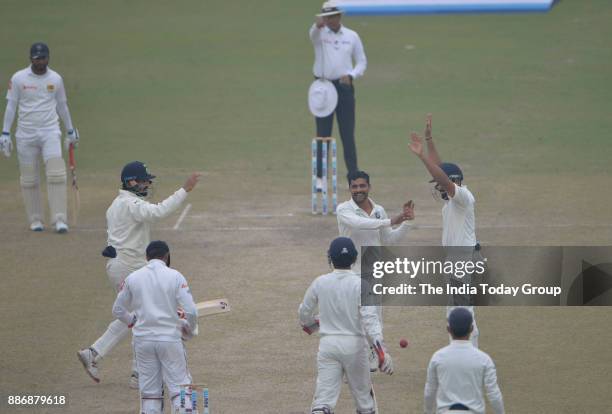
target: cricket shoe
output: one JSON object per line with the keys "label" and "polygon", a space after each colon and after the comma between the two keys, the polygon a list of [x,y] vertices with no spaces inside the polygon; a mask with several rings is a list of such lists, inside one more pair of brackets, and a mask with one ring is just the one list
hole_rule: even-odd
{"label": "cricket shoe", "polygon": [[134,371],[133,371],[130,377],[129,382],[129,388],[132,389],[139,389],[139,376],[138,372]]}
{"label": "cricket shoe", "polygon": [[369,362],[370,372],[372,372],[372,373],[377,371],[379,367],[379,363],[378,356],[374,348],[375,347],[370,347]]}
{"label": "cricket shoe", "polygon": [[42,222],[39,220],[35,220],[37,221],[33,221],[30,226],[30,230],[36,232],[41,232],[44,230],[44,226]]}
{"label": "cricket shoe", "polygon": [[58,220],[55,225],[55,231],[59,234],[63,234],[68,232],[68,225],[62,221],[60,220]]}
{"label": "cricket shoe", "polygon": [[77,355],[84,368],[87,373],[96,383],[100,382],[98,370],[94,354],[90,348],[85,348],[87,349],[82,349],[77,352]]}

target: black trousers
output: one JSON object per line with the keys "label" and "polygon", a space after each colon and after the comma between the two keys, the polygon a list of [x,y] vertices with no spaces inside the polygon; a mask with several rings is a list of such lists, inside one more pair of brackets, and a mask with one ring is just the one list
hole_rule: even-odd
{"label": "black trousers", "polygon": [[[343,151],[346,168],[349,173],[358,170],[356,148],[354,135],[355,123],[355,105],[354,86],[340,83],[338,79],[333,82],[338,94],[338,103],[334,112],[328,116],[323,118],[315,117],[317,137],[328,137],[332,136],[333,122],[334,113],[335,113],[343,146]],[[317,147],[317,176],[322,177],[322,142],[318,142]]]}

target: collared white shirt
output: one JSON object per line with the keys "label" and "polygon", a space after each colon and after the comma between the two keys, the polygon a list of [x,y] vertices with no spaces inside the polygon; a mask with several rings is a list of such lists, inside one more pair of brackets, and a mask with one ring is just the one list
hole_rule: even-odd
{"label": "collared white shirt", "polygon": [[315,77],[331,80],[336,80],[345,75],[350,75],[355,79],[364,75],[367,65],[367,61],[362,42],[358,35],[355,31],[349,29],[342,25],[337,33],[325,26],[318,29],[314,23],[309,32],[310,38],[314,46],[315,58],[313,69],[313,73]]}
{"label": "collared white shirt", "polygon": [[197,310],[186,280],[181,273],[166,266],[165,262],[157,259],[153,259],[140,269],[132,273],[126,278],[113,306],[113,315],[118,319],[129,325],[136,319],[132,330],[134,337],[140,339],[154,341],[177,342],[181,340],[181,326],[177,310],[180,308],[184,310],[186,319],[192,332],[195,328],[197,323]]}
{"label": "collared white shirt", "polygon": [[466,186],[461,186],[455,185],[455,195],[447,201],[442,209],[443,223],[442,246],[475,246],[477,241],[475,234],[475,215],[474,211],[475,199],[473,195]]}
{"label": "collared white shirt", "polygon": [[304,325],[314,324],[317,305],[319,312],[320,335],[336,335],[363,336],[365,332],[372,342],[377,340],[382,343],[382,329],[374,306],[361,306],[361,278],[351,270],[336,269],[332,272],[318,277],[307,290],[298,311],[300,322]]}
{"label": "collared white shirt", "polygon": [[145,250],[150,241],[150,225],[155,222],[168,216],[176,210],[187,197],[187,192],[181,188],[160,203],[154,204],[149,202],[129,191],[119,189],[119,194],[108,209],[106,213],[107,223],[107,243],[116,249],[118,259],[133,267],[139,267],[146,264],[145,255]]}
{"label": "collared white shirt", "polygon": [[452,405],[458,403],[465,405],[475,414],[485,414],[483,387],[494,413],[504,414],[504,407],[502,394],[498,385],[495,365],[489,355],[473,346],[470,341],[462,340],[452,340],[451,344],[434,353],[429,363],[425,388],[425,395],[424,410],[425,414],[444,413]]}
{"label": "collared white shirt", "polygon": [[[353,199],[344,202],[339,205],[336,212],[337,216],[339,235],[350,238],[361,256],[361,247],[366,246],[379,246],[395,244],[399,243],[411,227],[408,223],[404,222],[395,229],[391,228],[391,222],[383,206],[377,204],[370,198],[369,200],[373,207],[370,214],[367,213],[356,204]],[[361,263],[359,256],[353,269],[359,274]]]}
{"label": "collared white shirt", "polygon": [[59,74],[48,67],[46,72],[42,75],[38,75],[33,72],[30,66],[15,73],[11,79],[6,96],[7,100],[18,103],[18,127],[28,129],[51,128],[59,128],[59,123],[57,109],[58,104],[65,103],[67,99],[62,78]]}

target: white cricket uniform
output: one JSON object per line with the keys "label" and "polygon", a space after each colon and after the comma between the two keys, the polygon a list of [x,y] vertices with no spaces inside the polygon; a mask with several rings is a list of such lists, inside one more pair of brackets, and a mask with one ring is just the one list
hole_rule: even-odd
{"label": "white cricket uniform", "polygon": [[299,320],[302,325],[312,325],[315,321],[316,309],[318,305],[320,328],[319,332],[321,337],[317,359],[318,373],[316,389],[311,409],[326,407],[333,411],[340,393],[343,373],[345,374],[358,411],[360,413],[373,413],[376,405],[373,395],[368,358],[369,352],[364,333],[371,342],[383,342],[382,330],[374,307],[360,306],[361,280],[353,271],[336,269],[331,273],[320,276],[309,287],[299,308]]}
{"label": "white cricket uniform", "polygon": [[139,376],[139,386],[142,400],[163,398],[162,389],[164,383],[168,387],[170,398],[178,405],[177,396],[180,391],[180,385],[192,383],[192,379],[187,367],[186,354],[181,338],[181,321],[176,313],[179,307],[184,310],[186,322],[192,332],[197,325],[197,310],[186,280],[180,272],[170,268],[161,260],[153,259],[140,269],[132,273],[126,278],[113,306],[113,315],[127,326],[135,321],[133,328],[134,346]]}
{"label": "white cricket uniform", "polygon": [[[444,205],[442,209],[443,224],[442,243],[443,247],[468,247],[472,248],[476,245],[477,241],[475,233],[475,199],[473,195],[466,186],[460,186],[455,184],[455,195],[444,201]],[[474,310],[474,306],[465,306],[472,314],[474,318],[474,328],[470,340],[475,347],[478,347],[479,331],[476,323]],[[446,316],[448,316],[455,306],[447,306]],[[471,260],[473,249],[469,249],[470,255],[469,259]]]}
{"label": "white cricket uniform", "polygon": [[485,414],[485,409],[483,386],[494,414],[504,414],[504,407],[502,394],[498,385],[495,365],[489,355],[473,346],[469,341],[459,340],[453,340],[449,345],[435,352],[430,361],[427,373],[427,379],[424,392],[424,414],[443,414],[454,404],[462,404],[467,407],[475,414]]}
{"label": "white cricket uniform", "polygon": [[[9,106],[18,107],[18,124],[15,136],[18,155],[20,163],[35,164],[41,154],[45,162],[52,158],[62,158],[58,112],[62,115],[66,129],[73,129],[72,122],[68,111],[66,94],[62,78],[59,74],[48,67],[44,75],[36,75],[29,67],[17,72],[12,76],[6,96]],[[5,116],[3,131],[9,131],[14,117],[14,111],[11,117]]]}
{"label": "white cricket uniform", "polygon": [[[109,281],[117,293],[124,280],[128,275],[146,264],[145,252],[147,246],[150,242],[150,228],[151,224],[170,215],[179,208],[187,196],[187,192],[182,188],[158,204],[151,203],[131,192],[126,190],[121,190],[106,212],[107,223],[108,245],[113,246],[117,252],[117,257],[107,261],[106,269]],[[105,333],[91,346],[101,358],[108,354],[129,332],[126,325],[114,319],[109,325]]]}
{"label": "white cricket uniform", "polygon": [[[342,25],[337,33],[325,26],[318,29],[314,23],[309,30],[310,38],[314,46],[315,58],[313,68],[313,72],[316,77],[331,80],[336,80],[345,75],[351,75],[354,80],[364,75],[367,65],[367,61],[363,45],[359,36],[356,32]],[[353,61],[355,65],[353,68]]]}

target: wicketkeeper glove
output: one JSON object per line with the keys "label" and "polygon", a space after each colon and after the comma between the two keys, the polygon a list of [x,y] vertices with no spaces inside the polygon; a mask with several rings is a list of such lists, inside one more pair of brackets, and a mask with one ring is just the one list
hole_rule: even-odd
{"label": "wicketkeeper glove", "polygon": [[68,129],[67,134],[65,140],[65,148],[67,152],[69,148],[72,143],[76,149],[77,145],[78,147],[79,137],[78,131],[76,128],[69,130]]}
{"label": "wicketkeeper glove", "polygon": [[391,356],[387,352],[386,348],[382,342],[376,341],[374,347],[377,353],[379,361],[379,367],[380,371],[386,374],[391,375],[393,374],[393,364]]}
{"label": "wicketkeeper glove", "polygon": [[9,132],[3,132],[0,136],[0,151],[2,151],[7,158],[10,157],[12,149],[12,141]]}

